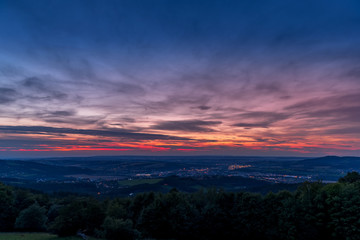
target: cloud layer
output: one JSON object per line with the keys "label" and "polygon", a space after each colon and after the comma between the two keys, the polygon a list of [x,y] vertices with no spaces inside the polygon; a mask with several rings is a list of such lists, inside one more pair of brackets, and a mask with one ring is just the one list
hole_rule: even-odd
{"label": "cloud layer", "polygon": [[75,154],[118,154],[121,150],[128,154],[184,154],[281,155],[322,155],[327,154],[360,155],[359,132],[360,106],[359,29],[360,25],[359,2],[355,0],[345,1],[225,1],[102,1],[33,1],[0,1],[0,27],[3,36],[0,40],[0,156],[22,156],[24,151],[33,156]]}

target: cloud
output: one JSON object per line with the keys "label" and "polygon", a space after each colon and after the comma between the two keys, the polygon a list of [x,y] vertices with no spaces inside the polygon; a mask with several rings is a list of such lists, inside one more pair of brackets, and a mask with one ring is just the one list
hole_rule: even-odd
{"label": "cloud", "polygon": [[43,81],[43,80],[40,79],[36,77],[30,77],[23,80],[23,86],[30,88],[32,88],[38,90],[45,91],[47,90]]}
{"label": "cloud", "polygon": [[186,120],[182,121],[166,121],[160,122],[150,128],[154,129],[163,130],[174,131],[195,132],[214,132],[215,130],[211,128],[210,127],[218,125],[222,123],[221,121],[212,121],[192,120]]}
{"label": "cloud", "polygon": [[[156,5],[149,1],[128,1],[125,5],[119,1],[93,1],[89,4],[81,1],[69,4],[65,1],[58,1],[51,4],[20,1],[7,1],[5,11],[0,13],[0,27],[4,36],[0,41],[3,50],[0,59],[0,121],[3,125],[24,124],[24,128],[10,126],[0,131],[10,133],[15,131],[25,138],[36,134],[51,135],[79,134],[86,136],[95,136],[99,139],[129,139],[133,140],[154,139],[180,139],[175,136],[161,135],[165,131],[173,131],[174,135],[184,133],[205,136],[204,142],[225,139],[235,142],[242,141],[241,134],[250,134],[249,139],[258,139],[258,143],[276,144],[275,140],[289,142],[306,142],[310,139],[331,139],[324,135],[356,132],[360,109],[359,52],[357,46],[360,39],[358,13],[359,2],[355,0],[346,1],[320,1],[309,3],[305,1],[230,1],[225,4],[220,1],[194,1],[190,3],[169,0]],[[348,138],[337,136],[339,142],[359,138],[355,135]],[[182,121],[165,121],[170,119],[191,119]],[[257,128],[248,131],[243,128]],[[31,127],[26,124],[39,125]]]}
{"label": "cloud", "polygon": [[268,138],[262,137],[260,138],[255,138],[254,141],[255,142],[268,143],[277,145],[276,144],[290,143],[288,141],[280,140],[272,138]]}
{"label": "cloud", "polygon": [[284,91],[282,87],[281,83],[271,82],[264,82],[257,84],[255,87],[255,91],[258,91],[264,93],[271,93],[269,94],[278,93],[283,93]]}
{"label": "cloud", "polygon": [[57,111],[47,111],[33,114],[33,118],[38,118],[48,123],[60,123],[71,124],[76,126],[94,124],[101,120],[104,117],[81,116],[77,116],[76,111],[72,110],[61,110]]}
{"label": "cloud", "polygon": [[315,111],[308,112],[305,114],[307,117],[322,118],[331,118],[334,120],[332,121],[341,122],[346,122],[359,123],[360,115],[360,105],[358,106],[351,107],[335,108],[330,109]]}
{"label": "cloud", "polygon": [[[90,146],[95,146],[99,145],[99,143],[95,141],[80,141],[65,139],[67,140],[56,139],[40,138],[30,137],[32,138],[27,138],[23,136],[19,137],[11,138],[6,138],[0,139],[0,148],[32,148],[44,146],[54,146],[59,147],[73,145],[80,145],[82,144]],[[100,142],[106,142],[108,141],[104,140]]]}
{"label": "cloud", "polygon": [[349,92],[349,93],[339,95],[335,95],[323,97],[317,97],[309,99],[310,100],[301,101],[286,107],[285,110],[291,110],[307,112],[316,109],[334,108],[354,105],[358,105],[360,102],[360,95],[358,92],[356,93]]}
{"label": "cloud", "polygon": [[260,111],[256,111],[252,112],[248,112],[240,114],[237,117],[244,121],[232,125],[238,127],[250,128],[254,127],[265,128],[269,127],[270,125],[279,121],[284,120],[290,117],[290,115],[285,113],[268,112]]}
{"label": "cloud", "polygon": [[145,89],[142,87],[138,85],[121,82],[117,82],[119,83],[114,84],[114,90],[119,93],[133,95],[145,95],[146,93]]}
{"label": "cloud", "polygon": [[61,128],[38,126],[0,126],[0,132],[8,133],[25,134],[76,134],[94,136],[113,137],[122,139],[143,140],[153,140],[157,139],[166,140],[191,140],[187,138],[173,136],[158,134],[153,134],[141,133],[133,132],[121,129],[107,129],[95,130],[81,129],[65,128]]}
{"label": "cloud", "polygon": [[179,93],[178,92],[166,93],[168,95],[164,97],[164,100],[154,101],[135,101],[137,105],[138,105],[144,108],[148,114],[152,114],[152,113],[156,114],[160,113],[175,112],[178,110],[182,111],[188,111],[189,108],[193,108],[195,106],[205,106],[211,100],[211,96],[207,94],[193,94],[189,91],[186,91]]}
{"label": "cloud", "polygon": [[272,123],[266,122],[251,123],[247,123],[239,122],[241,123],[237,123],[232,126],[238,127],[251,128],[266,128]]}
{"label": "cloud", "polygon": [[354,135],[358,136],[360,133],[360,127],[358,126],[354,126],[350,127],[341,127],[329,129],[323,131],[322,133],[324,134],[345,135]]}
{"label": "cloud", "polygon": [[201,110],[208,110],[212,108],[209,106],[205,106],[204,105],[196,107]]}
{"label": "cloud", "polygon": [[66,111],[53,111],[46,113],[47,116],[54,117],[66,117],[73,116],[77,113],[73,110],[68,110]]}
{"label": "cloud", "polygon": [[11,64],[5,63],[5,64],[0,62],[0,75],[3,75],[3,77],[10,78],[15,77],[19,75],[21,75],[23,70],[18,67],[20,66],[16,66]]}
{"label": "cloud", "polygon": [[67,99],[68,95],[58,90],[56,86],[54,86],[50,83],[52,79],[50,79],[47,81],[38,77],[28,77],[23,80],[22,85],[24,87],[33,91],[28,97],[31,99],[44,100],[62,100]]}
{"label": "cloud", "polygon": [[9,88],[0,88],[0,104],[5,104],[16,101],[16,97],[17,93],[16,90]]}
{"label": "cloud", "polygon": [[78,117],[76,118],[51,118],[43,119],[45,122],[50,123],[58,123],[71,124],[77,126],[82,125],[80,126],[94,124],[98,122],[101,119],[95,118],[88,118],[82,117]]}
{"label": "cloud", "polygon": [[306,120],[311,119],[316,119],[316,121],[308,121],[307,125],[308,124],[319,127],[319,126],[324,127],[329,126],[342,128],[349,124],[353,125],[355,124],[357,125],[360,118],[360,94],[346,94],[342,95],[338,95],[319,98],[314,98],[306,101],[302,101],[295,104],[289,106],[284,109],[288,111],[293,113],[298,119],[302,119]]}

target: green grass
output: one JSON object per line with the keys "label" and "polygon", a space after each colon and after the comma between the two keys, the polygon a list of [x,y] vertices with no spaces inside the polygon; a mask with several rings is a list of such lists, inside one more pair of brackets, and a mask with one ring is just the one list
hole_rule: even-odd
{"label": "green grass", "polygon": [[[59,237],[55,235],[46,233],[0,233],[0,240],[79,240],[83,239],[79,237]],[[90,236],[89,240],[96,240],[96,238],[91,238]]]}
{"label": "green grass", "polygon": [[127,180],[119,181],[118,184],[122,186],[134,186],[142,184],[155,184],[160,182],[164,180],[162,179],[135,179],[133,180]]}

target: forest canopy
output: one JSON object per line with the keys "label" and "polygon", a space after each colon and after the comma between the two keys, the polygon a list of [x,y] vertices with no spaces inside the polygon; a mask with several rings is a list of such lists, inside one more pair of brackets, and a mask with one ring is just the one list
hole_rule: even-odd
{"label": "forest canopy", "polygon": [[263,195],[246,192],[227,192],[220,189],[204,189],[194,193],[184,193],[174,189],[167,193],[160,193],[150,192],[138,194],[134,197],[100,200],[92,197],[71,195],[65,196],[50,195],[0,184],[0,231],[45,231],[55,233],[61,236],[68,236],[75,235],[79,232],[92,236],[108,239],[197,239],[343,239],[356,239],[360,234],[360,175],[356,172],[351,172],[341,179],[337,183],[327,184],[320,182],[304,182],[295,192],[283,191]]}

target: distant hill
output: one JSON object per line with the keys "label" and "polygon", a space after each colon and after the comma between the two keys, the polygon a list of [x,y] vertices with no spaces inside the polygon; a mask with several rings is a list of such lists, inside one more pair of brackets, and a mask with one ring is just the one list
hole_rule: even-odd
{"label": "distant hill", "polygon": [[[360,171],[360,157],[346,157],[330,156],[308,159],[286,158],[258,157],[237,157],[211,156],[207,157],[203,156],[195,157],[163,157],[125,156],[119,157],[111,156],[109,157],[85,157],[63,158],[56,158],[25,160],[0,160],[0,177],[7,178],[36,179],[42,178],[51,179],[63,179],[67,177],[74,177],[89,178],[93,179],[106,178],[118,179],[131,178],[139,174],[153,175],[152,177],[173,175],[186,176],[201,176],[201,173],[205,171],[212,175],[256,176],[258,178],[262,178],[259,174],[268,178],[274,178],[270,174],[309,176],[313,179],[331,180],[335,181],[349,171]],[[228,171],[229,166],[240,166],[236,171]],[[251,166],[243,168],[241,166]]]}
{"label": "distant hill", "polygon": [[269,192],[277,192],[283,190],[288,190],[292,191],[296,190],[299,184],[276,184],[249,178],[237,177],[216,176],[200,178],[184,178],[173,176],[162,178],[156,178],[138,179],[115,181],[103,181],[99,182],[85,181],[42,181],[38,182],[33,180],[8,178],[0,178],[0,182],[10,185],[42,191],[43,192],[60,194],[63,193],[72,193],[90,195],[106,198],[109,197],[125,197],[144,192],[159,192],[166,193],[175,188],[176,189],[182,192],[195,192],[204,189],[214,188],[234,192],[241,192],[245,191],[265,194]]}
{"label": "distant hill", "polygon": [[355,171],[360,171],[360,157],[346,157],[330,156],[308,159],[293,158],[216,156],[184,157],[154,157],[132,156],[114,157],[105,157],[54,158],[25,160],[0,160],[0,181],[13,185],[28,187],[50,192],[55,191],[66,191],[84,193],[98,193],[114,196],[146,191],[157,191],[164,192],[169,191],[173,187],[186,192],[195,191],[201,188],[216,187],[231,191],[246,191],[266,192],[270,189],[275,192],[280,187],[269,183],[287,183],[289,187],[293,188],[301,182],[322,180],[326,183],[336,181],[348,172]]}
{"label": "distant hill", "polygon": [[353,168],[354,169],[360,169],[360,157],[350,157],[344,156],[346,157],[332,156],[327,156],[323,157],[317,158],[303,160],[293,163],[293,165],[303,165],[303,167],[311,168],[316,167],[325,167],[334,168],[349,169]]}
{"label": "distant hill", "polygon": [[94,171],[86,168],[76,167],[61,166],[49,165],[30,161],[10,160],[0,160],[0,176],[2,177],[24,179],[29,179],[52,178],[62,178],[66,175],[77,174],[90,174]]}

